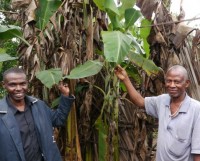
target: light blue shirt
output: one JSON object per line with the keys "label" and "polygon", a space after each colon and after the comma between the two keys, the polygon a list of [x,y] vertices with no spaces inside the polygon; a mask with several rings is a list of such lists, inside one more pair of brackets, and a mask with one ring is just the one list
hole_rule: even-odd
{"label": "light blue shirt", "polygon": [[193,161],[193,157],[192,154],[200,154],[200,102],[191,98],[187,94],[182,104],[178,113],[176,117],[171,117],[170,106],[170,97],[167,93],[159,96],[153,97],[145,97],[145,107],[147,114],[152,116],[158,118],[159,122],[158,133],[157,146],[156,157],[156,161]]}

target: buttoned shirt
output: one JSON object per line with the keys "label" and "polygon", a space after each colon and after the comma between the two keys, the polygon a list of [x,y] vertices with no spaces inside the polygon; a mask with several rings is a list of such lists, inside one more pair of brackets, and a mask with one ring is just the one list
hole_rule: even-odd
{"label": "buttoned shirt", "polygon": [[164,94],[156,97],[145,97],[145,107],[147,114],[152,116],[158,118],[159,122],[158,133],[157,145],[156,158],[157,161],[193,161],[193,154],[200,154],[200,102],[191,98],[187,94],[176,116],[171,118],[170,103],[170,97],[168,94]]}

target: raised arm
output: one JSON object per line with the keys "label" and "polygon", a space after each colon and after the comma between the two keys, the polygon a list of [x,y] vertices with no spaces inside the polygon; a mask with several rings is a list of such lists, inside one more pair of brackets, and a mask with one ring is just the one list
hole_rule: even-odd
{"label": "raised arm", "polygon": [[75,98],[74,96],[69,94],[70,92],[68,85],[68,84],[61,82],[60,82],[58,86],[59,89],[61,93],[61,95],[58,107],[56,110],[52,111],[51,112],[51,117],[53,126],[63,126],[65,123],[65,121],[70,111]]}
{"label": "raised arm", "polygon": [[115,73],[116,75],[125,85],[131,100],[135,105],[139,107],[144,108],[145,104],[144,103],[144,99],[139,92],[135,89],[130,80],[128,76],[126,71],[122,67],[118,65],[115,69]]}

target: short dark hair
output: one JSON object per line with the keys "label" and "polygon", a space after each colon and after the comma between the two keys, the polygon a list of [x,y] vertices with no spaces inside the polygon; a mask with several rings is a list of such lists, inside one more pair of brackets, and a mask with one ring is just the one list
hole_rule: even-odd
{"label": "short dark hair", "polygon": [[6,76],[11,73],[15,73],[24,74],[26,75],[23,69],[19,67],[12,67],[14,68],[10,68],[6,70],[3,74],[3,80],[5,80]]}

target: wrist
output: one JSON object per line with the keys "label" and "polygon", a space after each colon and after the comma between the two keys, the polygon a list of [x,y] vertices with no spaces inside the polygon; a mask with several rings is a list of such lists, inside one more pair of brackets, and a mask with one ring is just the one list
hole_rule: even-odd
{"label": "wrist", "polygon": [[130,82],[130,81],[129,77],[126,77],[122,80],[124,84],[126,84]]}
{"label": "wrist", "polygon": [[67,97],[71,94],[67,92],[66,93],[62,93],[63,96],[67,96]]}

